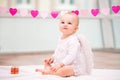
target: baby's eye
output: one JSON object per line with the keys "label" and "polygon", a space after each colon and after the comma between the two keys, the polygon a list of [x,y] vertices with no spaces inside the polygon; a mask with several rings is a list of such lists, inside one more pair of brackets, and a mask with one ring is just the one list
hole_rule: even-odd
{"label": "baby's eye", "polygon": [[64,22],[60,22],[63,24],[64,24]]}
{"label": "baby's eye", "polygon": [[67,23],[71,25],[72,23],[71,22]]}

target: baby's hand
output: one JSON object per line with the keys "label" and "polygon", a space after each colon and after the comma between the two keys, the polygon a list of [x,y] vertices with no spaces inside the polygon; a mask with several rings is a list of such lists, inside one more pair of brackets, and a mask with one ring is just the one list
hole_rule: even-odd
{"label": "baby's hand", "polygon": [[52,67],[51,66],[51,70],[56,72],[57,70],[61,68],[59,65],[57,65]]}
{"label": "baby's hand", "polygon": [[51,57],[46,59],[43,61],[47,64],[49,64],[53,63],[54,59],[55,58]]}
{"label": "baby's hand", "polygon": [[56,71],[64,66],[64,64],[63,63],[59,63],[61,64],[57,64],[56,66],[51,67],[51,70],[56,72]]}

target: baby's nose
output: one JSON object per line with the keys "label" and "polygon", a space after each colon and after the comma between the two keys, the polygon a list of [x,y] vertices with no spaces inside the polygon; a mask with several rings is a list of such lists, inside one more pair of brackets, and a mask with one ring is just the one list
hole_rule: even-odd
{"label": "baby's nose", "polygon": [[64,24],[64,27],[67,27],[67,24]]}

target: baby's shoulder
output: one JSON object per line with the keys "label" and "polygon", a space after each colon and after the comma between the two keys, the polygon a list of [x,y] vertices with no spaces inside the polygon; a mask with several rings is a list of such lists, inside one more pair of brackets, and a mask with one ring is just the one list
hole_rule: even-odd
{"label": "baby's shoulder", "polygon": [[78,35],[75,35],[71,37],[69,41],[69,44],[79,44],[79,42],[77,36]]}

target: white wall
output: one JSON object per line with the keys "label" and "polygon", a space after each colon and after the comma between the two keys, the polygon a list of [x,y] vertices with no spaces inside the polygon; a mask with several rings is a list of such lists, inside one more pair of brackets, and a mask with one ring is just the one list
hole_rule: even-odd
{"label": "white wall", "polygon": [[[59,30],[58,29],[59,23],[59,19],[49,19],[51,18],[44,19],[36,18],[38,19],[28,18],[0,18],[0,46],[1,50],[0,51],[1,53],[6,52],[23,52],[40,51],[53,51],[56,47],[57,40],[60,34]],[[80,22],[80,28],[78,32],[79,33],[83,33],[88,39],[93,49],[94,48],[102,48],[103,45],[102,44],[101,32],[99,22],[100,21],[96,19],[90,20],[92,19],[81,19]]]}
{"label": "white wall", "polygon": [[39,51],[54,50],[55,46],[56,46],[57,36],[59,35],[58,31],[57,27],[58,29],[58,20],[48,19],[41,19],[25,18],[3,18],[1,19],[0,20],[0,42],[1,52],[20,52],[29,51],[27,52],[32,51]]}
{"label": "white wall", "polygon": [[90,43],[90,44],[94,50],[95,49],[103,48],[102,34],[100,23],[101,22],[97,19],[80,19],[80,24],[79,29],[80,27],[79,32],[80,33],[84,34]]}
{"label": "white wall", "polygon": [[114,37],[115,48],[119,48],[120,50],[120,19],[113,19],[113,29],[114,35],[113,33]]}

